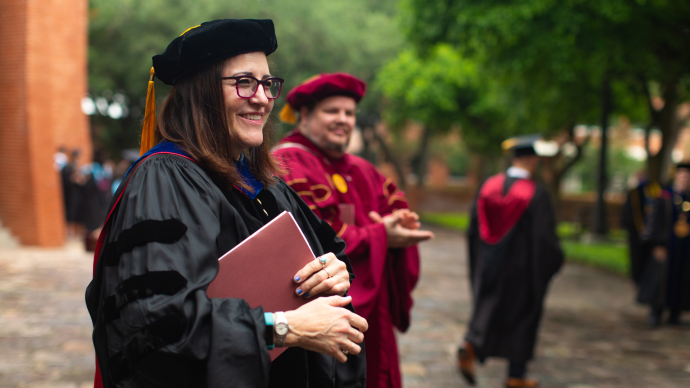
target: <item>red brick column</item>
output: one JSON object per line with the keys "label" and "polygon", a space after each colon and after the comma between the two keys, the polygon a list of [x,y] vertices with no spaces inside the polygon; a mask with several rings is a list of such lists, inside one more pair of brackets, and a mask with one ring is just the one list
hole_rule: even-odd
{"label": "red brick column", "polygon": [[80,100],[86,89],[87,0],[0,0],[0,14],[4,15],[0,27],[0,53],[0,131],[0,221],[25,245],[56,246],[64,244],[64,213],[60,180],[53,166],[53,155],[60,145],[81,148],[86,157],[92,152],[87,118],[81,113]]}

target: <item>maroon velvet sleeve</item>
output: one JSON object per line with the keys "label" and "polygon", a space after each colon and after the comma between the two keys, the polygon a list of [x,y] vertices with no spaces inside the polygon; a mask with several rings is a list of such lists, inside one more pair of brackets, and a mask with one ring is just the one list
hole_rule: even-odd
{"label": "maroon velvet sleeve", "polygon": [[[420,272],[420,260],[418,246],[401,249],[388,249],[387,271],[391,314],[393,322],[400,331],[405,332],[410,324],[410,314],[413,303],[412,292],[418,280]],[[389,214],[398,209],[407,209],[408,205],[405,195],[393,182],[374,170],[371,174],[375,174],[381,193],[380,201],[381,215]]]}

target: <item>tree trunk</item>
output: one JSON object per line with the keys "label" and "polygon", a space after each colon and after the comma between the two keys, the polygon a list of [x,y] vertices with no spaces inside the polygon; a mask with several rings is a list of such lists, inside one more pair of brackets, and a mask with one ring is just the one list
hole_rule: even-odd
{"label": "tree trunk", "polygon": [[653,128],[658,125],[659,117],[658,119],[658,114],[652,102],[652,97],[648,82],[644,76],[640,76],[639,80],[645,95],[649,113],[649,122],[645,130],[645,150],[647,157],[647,171],[648,179],[650,179],[654,182],[658,182],[659,177],[657,176],[652,177],[652,173],[650,167],[651,154],[650,151],[650,135]]}
{"label": "tree trunk", "polygon": [[467,175],[470,184],[473,189],[476,189],[483,183],[487,176],[485,159],[486,159],[485,155],[478,153],[474,153],[468,150],[470,159],[470,163]]}
{"label": "tree trunk", "polygon": [[665,89],[663,96],[665,102],[664,107],[660,113],[660,117],[659,128],[662,134],[663,140],[662,147],[659,153],[661,155],[660,166],[660,182],[666,182],[669,178],[669,167],[672,162],[672,152],[678,139],[679,131],[678,121],[676,116],[676,112],[678,103],[677,86],[677,82],[671,82]]}
{"label": "tree trunk", "polygon": [[672,152],[678,137],[679,131],[678,121],[676,117],[676,110],[678,102],[677,87],[678,81],[674,79],[668,82],[665,86],[662,97],[664,101],[664,105],[661,111],[657,112],[658,126],[662,136],[662,146],[657,154],[648,158],[648,168],[651,181],[665,183],[668,179],[668,168],[671,163]]}
{"label": "tree trunk", "polygon": [[650,122],[645,129],[645,141],[644,146],[647,157],[648,162],[651,156],[650,153],[650,134],[653,127],[655,125],[653,121],[650,121]]}
{"label": "tree trunk", "polygon": [[426,171],[428,147],[428,144],[431,136],[431,132],[429,128],[425,126],[423,129],[422,137],[417,154],[413,157],[411,162],[413,170],[417,177],[417,187],[424,187],[424,179]]}
{"label": "tree trunk", "polygon": [[541,181],[545,186],[552,204],[555,210],[557,221],[560,217],[559,212],[558,196],[560,189],[560,185],[561,177],[557,168],[557,156],[555,157],[551,157],[543,158],[541,164]]}
{"label": "tree trunk", "polygon": [[360,156],[364,159],[368,161],[373,164],[376,164],[376,158],[374,153],[372,150],[372,145],[370,139],[374,139],[374,136],[370,135],[376,130],[369,126],[361,126],[362,135],[363,149]]}
{"label": "tree trunk", "polygon": [[600,238],[604,238],[608,231],[608,226],[606,220],[606,213],[604,195],[607,183],[607,154],[608,142],[607,138],[608,124],[608,118],[612,109],[612,100],[609,75],[605,75],[602,84],[602,101],[601,124],[601,140],[598,171],[597,178],[597,198],[594,215],[594,219],[593,234]]}
{"label": "tree trunk", "polygon": [[372,130],[373,138],[377,141],[382,152],[384,157],[384,160],[392,164],[399,178],[400,188],[404,190],[407,186],[406,179],[404,172],[400,163],[392,154],[388,146],[385,141],[381,138],[373,127],[370,129]]}
{"label": "tree trunk", "polygon": [[561,215],[560,208],[560,197],[561,183],[567,172],[581,160],[584,148],[589,141],[590,137],[588,136],[582,144],[578,145],[575,142],[575,136],[574,132],[575,124],[571,122],[565,126],[567,132],[569,136],[569,141],[577,146],[577,154],[560,168],[553,168],[553,178],[549,185],[548,189],[554,206],[557,220],[559,220]]}

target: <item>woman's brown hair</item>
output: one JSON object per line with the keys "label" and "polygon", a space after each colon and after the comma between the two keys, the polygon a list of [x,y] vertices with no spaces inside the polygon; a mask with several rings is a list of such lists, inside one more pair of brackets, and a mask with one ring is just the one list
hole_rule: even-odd
{"label": "woman's brown hair", "polygon": [[[218,180],[229,190],[234,185],[249,189],[236,169],[232,154],[233,144],[237,144],[237,135],[229,125],[220,78],[226,61],[217,61],[178,81],[174,86],[162,106],[156,128],[156,143],[164,139],[175,143],[188,153],[214,175],[214,179]],[[263,129],[263,141],[260,146],[251,148],[244,154],[249,161],[249,166],[256,180],[267,186],[274,182],[273,175],[279,175],[282,171],[277,163],[270,154],[271,138],[274,132],[273,120],[269,118]]]}

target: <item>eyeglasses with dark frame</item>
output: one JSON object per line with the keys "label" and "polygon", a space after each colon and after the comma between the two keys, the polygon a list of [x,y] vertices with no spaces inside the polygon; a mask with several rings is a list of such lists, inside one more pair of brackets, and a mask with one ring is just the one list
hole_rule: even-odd
{"label": "eyeglasses with dark frame", "polygon": [[240,98],[248,99],[254,97],[258,89],[258,85],[261,84],[268,99],[272,100],[279,97],[284,81],[282,78],[275,77],[271,77],[264,80],[260,80],[251,76],[235,76],[233,77],[221,77],[221,80],[231,79],[236,81],[236,87],[237,93]]}

